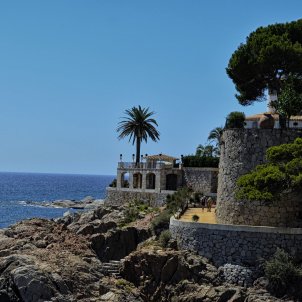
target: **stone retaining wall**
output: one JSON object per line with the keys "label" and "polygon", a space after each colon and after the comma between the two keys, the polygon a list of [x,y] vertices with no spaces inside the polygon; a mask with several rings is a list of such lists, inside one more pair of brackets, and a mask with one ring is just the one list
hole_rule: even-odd
{"label": "stone retaining wall", "polygon": [[185,167],[183,168],[184,176],[184,184],[191,187],[195,192],[199,192],[205,194],[205,195],[209,195],[212,193],[217,193],[218,175],[218,168],[209,168],[189,167]]}
{"label": "stone retaining wall", "polygon": [[109,187],[106,190],[107,195],[105,199],[105,203],[107,204],[114,205],[119,205],[135,200],[139,200],[144,202],[152,206],[161,206],[165,203],[167,194],[173,195],[174,191],[164,191],[160,193],[154,192],[154,190],[147,190],[143,192],[141,190],[129,189],[118,189]]}
{"label": "stone retaining wall", "polygon": [[[282,215],[293,217],[291,209],[285,211],[279,211],[273,206],[268,208],[264,206],[262,210],[256,210],[257,215],[261,217],[261,211],[268,214],[263,219],[255,218],[255,221],[250,220],[249,216],[256,212],[249,206],[252,204],[244,203],[239,203],[235,201],[236,181],[238,177],[249,172],[259,164],[264,163],[266,151],[269,147],[286,143],[292,143],[296,137],[302,137],[302,131],[297,129],[230,129],[224,131],[222,137],[221,154],[220,158],[218,184],[217,201],[217,221],[220,223],[243,223],[237,219],[247,221],[247,224],[253,224],[257,225],[258,223],[263,224],[267,218],[270,222],[267,225],[283,226],[285,217],[274,221],[278,224],[273,223],[273,219],[271,215],[276,213]],[[235,219],[239,211],[241,218]],[[257,207],[262,207],[264,204],[257,204]],[[248,207],[244,210],[244,206]],[[233,220],[229,217],[233,216]],[[293,207],[290,204],[289,208]],[[268,212],[264,212],[268,209]]]}
{"label": "stone retaining wall", "polygon": [[218,266],[228,263],[243,265],[256,265],[261,258],[267,258],[273,254],[278,247],[284,249],[292,255],[298,260],[302,260],[302,228],[282,228],[247,226],[196,223],[192,222],[186,222],[177,220],[172,217],[170,221],[170,230],[172,237],[178,240],[180,247],[195,251],[201,255],[213,261],[214,264]]}

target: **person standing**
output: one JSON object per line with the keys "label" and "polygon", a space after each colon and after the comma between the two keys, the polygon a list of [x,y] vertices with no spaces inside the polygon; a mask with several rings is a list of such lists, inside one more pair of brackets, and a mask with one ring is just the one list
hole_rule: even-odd
{"label": "person standing", "polygon": [[213,198],[212,200],[211,195],[207,200],[207,208],[208,210],[206,211],[211,212],[212,205],[213,203]]}

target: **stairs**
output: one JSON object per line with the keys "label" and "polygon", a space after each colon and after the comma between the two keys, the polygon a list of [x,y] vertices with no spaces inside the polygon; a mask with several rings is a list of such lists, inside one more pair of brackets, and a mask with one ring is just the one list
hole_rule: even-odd
{"label": "stairs", "polygon": [[124,260],[122,259],[120,260],[110,260],[110,261],[106,263],[102,263],[102,265],[101,270],[103,274],[107,276],[111,276],[117,279],[121,278],[120,271],[121,266]]}

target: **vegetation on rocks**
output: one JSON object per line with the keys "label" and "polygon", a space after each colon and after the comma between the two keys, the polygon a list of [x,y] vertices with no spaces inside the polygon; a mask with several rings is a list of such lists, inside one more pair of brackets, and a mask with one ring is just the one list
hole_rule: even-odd
{"label": "vegetation on rocks", "polygon": [[139,200],[135,200],[126,205],[124,213],[124,218],[119,226],[123,226],[135,221],[140,218],[143,218],[146,214],[153,213],[157,213],[159,212],[159,208],[149,206],[145,203]]}
{"label": "vegetation on rocks", "polygon": [[171,215],[170,211],[169,211],[166,209],[165,209],[160,213],[152,220],[151,227],[153,232],[156,236],[160,235],[161,232],[168,229],[169,227],[169,223]]}
{"label": "vegetation on rocks", "polygon": [[171,234],[169,230],[166,230],[164,231],[160,234],[158,242],[159,242],[160,246],[165,247],[167,247],[169,241],[172,237],[171,238]]}
{"label": "vegetation on rocks", "polygon": [[271,290],[279,296],[282,296],[287,293],[291,295],[301,295],[302,293],[301,286],[302,288],[302,268],[295,264],[291,256],[283,250],[277,249],[274,255],[269,260],[265,262],[264,266],[265,274],[269,282],[269,286]]}
{"label": "vegetation on rocks", "polygon": [[284,193],[299,192],[302,186],[302,138],[297,138],[292,144],[283,144],[278,146],[270,147],[266,153],[268,163],[262,165],[258,165],[253,171],[238,178],[237,182],[238,188],[236,195],[237,200],[256,200],[271,201],[275,198],[280,198],[280,195]]}

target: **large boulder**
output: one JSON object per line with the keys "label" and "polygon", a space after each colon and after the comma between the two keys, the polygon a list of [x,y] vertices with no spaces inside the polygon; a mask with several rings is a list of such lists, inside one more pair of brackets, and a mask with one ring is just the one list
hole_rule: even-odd
{"label": "large boulder", "polygon": [[101,264],[96,255],[90,247],[90,242],[82,236],[79,236],[68,230],[62,225],[51,221],[39,219],[33,219],[27,221],[21,222],[6,230],[0,231],[0,301],[24,301],[28,302],[47,301],[91,301],[99,296],[100,279],[102,278],[101,268]]}

